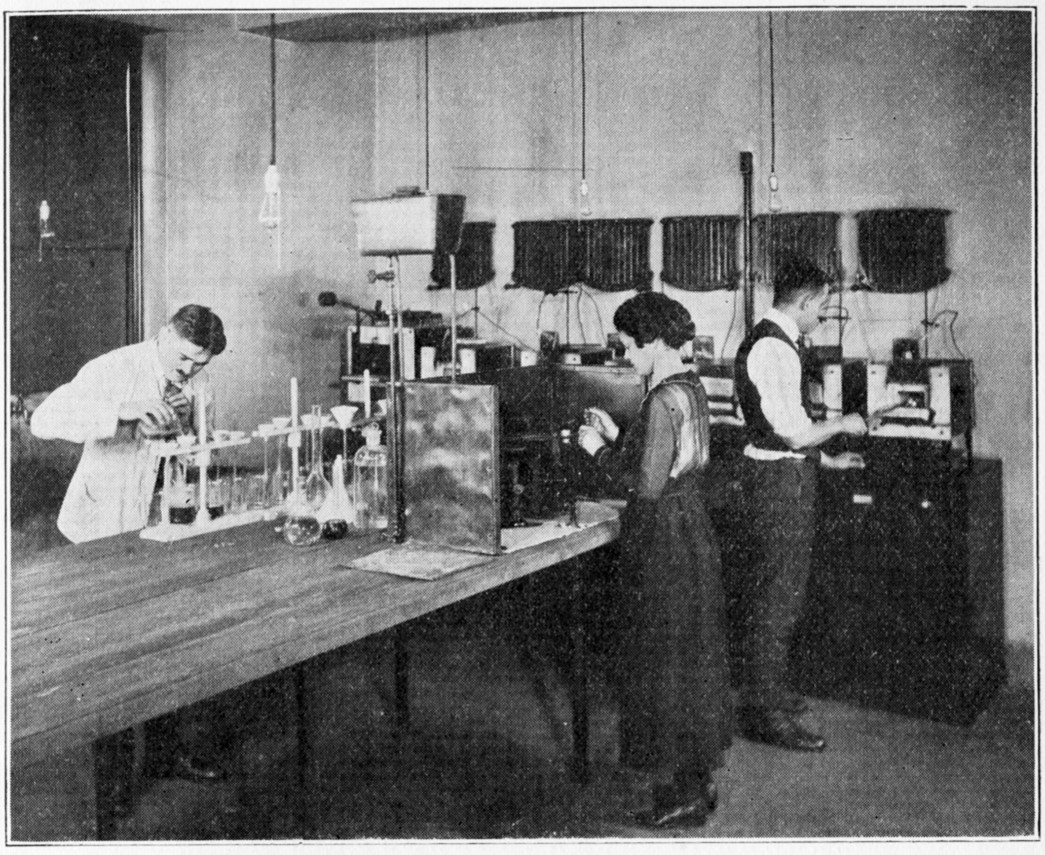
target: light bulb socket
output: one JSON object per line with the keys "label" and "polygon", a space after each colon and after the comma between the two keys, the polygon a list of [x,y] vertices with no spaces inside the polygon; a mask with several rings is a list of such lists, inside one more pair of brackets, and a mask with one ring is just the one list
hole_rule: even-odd
{"label": "light bulb socket", "polygon": [[771,172],[768,179],[768,183],[770,191],[775,192],[779,190],[779,184],[777,176]]}

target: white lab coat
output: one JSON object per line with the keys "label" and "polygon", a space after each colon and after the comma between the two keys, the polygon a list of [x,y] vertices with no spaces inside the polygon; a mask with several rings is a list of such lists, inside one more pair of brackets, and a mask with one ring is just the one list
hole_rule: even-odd
{"label": "white lab coat", "polygon": [[[119,423],[118,412],[122,403],[162,397],[163,382],[154,339],[107,352],[84,365],[73,380],[53,391],[35,411],[31,419],[32,434],[44,439],[61,439],[84,444],[83,452],[63,501],[57,521],[58,530],[75,544],[145,527],[160,461],[150,453],[148,441],[140,436],[137,423]],[[201,371],[188,382],[187,395],[206,385],[206,374]]]}

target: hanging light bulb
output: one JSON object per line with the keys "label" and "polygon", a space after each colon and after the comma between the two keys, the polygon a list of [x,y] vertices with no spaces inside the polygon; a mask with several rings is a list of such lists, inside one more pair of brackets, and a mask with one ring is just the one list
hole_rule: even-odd
{"label": "hanging light bulb", "polygon": [[589,188],[586,179],[582,178],[579,187],[579,195],[580,199],[579,212],[582,217],[590,217],[592,213],[589,198]]}
{"label": "hanging light bulb", "polygon": [[268,166],[264,178],[264,198],[258,220],[266,227],[272,229],[277,228],[280,223],[280,179],[276,164],[272,163]]}
{"label": "hanging light bulb", "polygon": [[38,255],[38,261],[42,261],[44,240],[54,238],[56,233],[49,226],[50,208],[47,200],[42,200],[39,209],[39,232]]}
{"label": "hanging light bulb", "polygon": [[268,166],[264,178],[264,197],[259,215],[259,220],[261,224],[272,231],[272,238],[275,242],[277,261],[277,268],[280,264],[280,224],[281,220],[280,197],[280,179],[276,164],[272,163]]}
{"label": "hanging light bulb", "polygon": [[779,184],[778,179],[775,173],[771,173],[768,180],[769,188],[769,194],[768,207],[771,212],[775,213],[781,211],[783,206],[779,193]]}
{"label": "hanging light bulb", "polygon": [[49,225],[50,211],[49,203],[45,199],[40,203],[39,214],[39,232],[41,238],[53,238],[55,234]]}

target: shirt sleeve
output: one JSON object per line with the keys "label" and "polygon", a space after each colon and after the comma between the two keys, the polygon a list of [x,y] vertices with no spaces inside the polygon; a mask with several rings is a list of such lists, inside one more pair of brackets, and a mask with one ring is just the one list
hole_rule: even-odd
{"label": "shirt sleeve", "polygon": [[621,441],[614,445],[603,446],[596,454],[595,461],[606,476],[638,499],[654,500],[659,497],[669,479],[675,455],[675,438],[671,416],[665,403],[656,396],[649,399],[643,414],[628,430]]}
{"label": "shirt sleeve", "polygon": [[788,440],[807,430],[812,422],[802,406],[801,383],[801,364],[798,354],[784,342],[772,337],[764,337],[756,342],[748,355],[747,368],[749,378],[759,392],[762,411],[775,433],[783,439]]}
{"label": "shirt sleeve", "polygon": [[114,375],[116,367],[102,357],[84,365],[74,379],[54,390],[33,413],[30,424],[32,434],[43,439],[62,439],[77,443],[115,437],[119,426],[118,413],[122,401],[113,397]]}
{"label": "shirt sleeve", "polygon": [[667,406],[659,396],[654,395],[650,400],[647,412],[645,435],[635,485],[636,496],[644,499],[655,500],[659,497],[669,479],[674,462],[676,453],[673,421]]}

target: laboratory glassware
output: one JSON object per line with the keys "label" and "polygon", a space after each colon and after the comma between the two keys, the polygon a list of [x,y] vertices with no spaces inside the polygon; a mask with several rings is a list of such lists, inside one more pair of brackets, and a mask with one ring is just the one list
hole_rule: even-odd
{"label": "laboratory glassware", "polygon": [[365,445],[358,449],[354,458],[353,493],[357,526],[362,530],[386,528],[388,523],[388,510],[387,469],[388,457],[387,448],[381,444],[381,428],[375,423],[370,423],[362,429]]}

